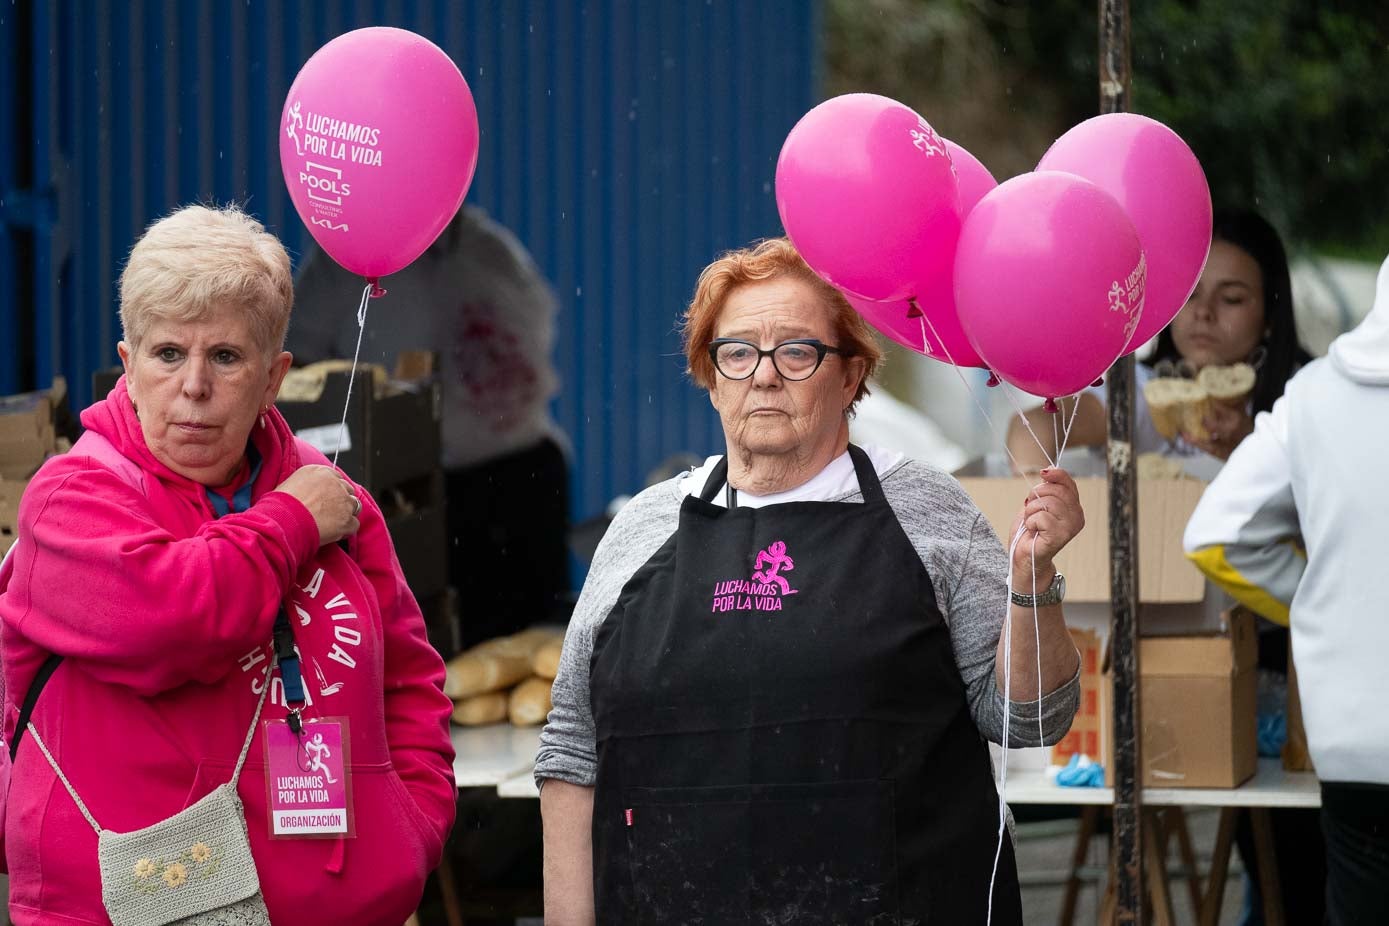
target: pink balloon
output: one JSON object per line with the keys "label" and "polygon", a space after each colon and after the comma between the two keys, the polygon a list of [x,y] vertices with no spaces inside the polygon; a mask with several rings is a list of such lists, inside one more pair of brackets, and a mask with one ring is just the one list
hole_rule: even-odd
{"label": "pink balloon", "polygon": [[955,257],[955,289],[959,318],[968,337],[991,371],[1024,391],[1047,399],[1077,393],[1098,379],[1123,351],[1143,313],[1145,264],[1137,232],[1117,200],[1093,183],[1069,173],[1040,171],[1010,179],[985,196],[966,219]]}
{"label": "pink balloon", "polygon": [[[896,343],[936,360],[961,366],[980,367],[984,363],[966,337],[956,312],[952,276],[956,241],[950,241],[948,247],[951,260],[943,278],[932,281],[919,280],[916,310],[909,300],[876,302],[845,292],[846,298],[864,319]],[[968,150],[947,139],[943,139],[957,175],[962,218],[968,215],[981,198],[998,184],[990,173]]]}
{"label": "pink balloon", "polygon": [[776,173],[776,200],[785,231],[809,265],[831,284],[868,299],[887,301],[917,296],[921,280],[948,279],[951,250],[961,224],[957,184],[946,145],[924,119],[901,103],[874,94],[849,94],[829,99],[808,112],[791,130],[781,150]]}
{"label": "pink balloon", "polygon": [[984,196],[999,184],[988,169],[966,149],[946,138],[945,144],[950,154],[953,166],[957,174],[962,218],[967,216]]}
{"label": "pink balloon", "polygon": [[847,300],[866,321],[891,340],[913,351],[938,361],[964,367],[983,367],[983,362],[966,336],[954,311],[953,296],[949,301],[950,313],[932,312],[928,325],[925,314],[914,313],[911,301],[876,302],[844,292]]}
{"label": "pink balloon", "polygon": [[397,28],[373,27],[347,32],[324,45],[304,64],[288,93],[282,117],[280,156],[285,181],[299,216],[324,250],[347,270],[373,280],[404,268],[426,250],[457,212],[473,176],[478,156],[479,130],[475,105],[469,87],[455,64],[441,49],[419,35]]}
{"label": "pink balloon", "polygon": [[1144,315],[1125,352],[1138,349],[1168,324],[1182,308],[1198,282],[1210,248],[1212,233],[1212,204],[1208,185],[1199,161],[1180,136],[1160,122],[1137,114],[1118,113],[1098,116],[1082,122],[1061,136],[1041,159],[1037,169],[1067,171],[1090,180],[1117,199],[1134,224],[1147,257],[1147,297]]}

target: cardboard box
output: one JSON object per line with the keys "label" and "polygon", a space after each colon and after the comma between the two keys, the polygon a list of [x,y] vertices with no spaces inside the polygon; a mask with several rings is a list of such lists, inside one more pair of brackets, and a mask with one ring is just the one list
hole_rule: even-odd
{"label": "cardboard box", "polygon": [[0,479],[19,481],[29,479],[48,457],[65,449],[59,438],[56,421],[61,416],[66,420],[70,415],[67,404],[66,383],[62,377],[55,377],[50,387],[45,390],[0,397]]}
{"label": "cardboard box", "polygon": [[[1200,572],[1185,558],[1181,540],[1187,522],[1206,486],[1202,482],[1185,479],[1157,479],[1138,482],[1138,565],[1140,602],[1157,604],[1200,603],[1205,597],[1206,583]],[[1056,557],[1056,566],[1067,578],[1067,602],[1108,602],[1110,598],[1108,498],[1107,481],[1101,477],[1076,479],[1086,520],[1085,529]],[[1034,482],[1021,478],[962,477],[960,483],[1007,546],[1014,521]]]}
{"label": "cardboard box", "polygon": [[[1192,787],[1232,788],[1240,785],[1255,773],[1257,762],[1256,724],[1257,644],[1254,616],[1240,608],[1229,613],[1227,634],[1215,636],[1141,638],[1139,644],[1143,785],[1149,787],[1187,788]],[[1112,783],[1112,685],[1107,671],[1101,686],[1100,713],[1107,782]]]}
{"label": "cardboard box", "polygon": [[28,480],[11,480],[0,478],[0,556],[7,552],[14,542],[17,536],[18,510],[21,497],[28,484]]}
{"label": "cardboard box", "polygon": [[[441,451],[439,385],[427,382],[417,392],[381,392],[366,387],[361,375],[348,404],[348,373],[340,371],[326,373],[320,397],[313,401],[294,401],[281,396],[276,404],[292,429],[331,458],[339,449],[338,465],[380,499],[381,492],[401,483],[430,475],[440,469]],[[347,408],[345,427],[341,427],[345,404]]]}
{"label": "cardboard box", "polygon": [[1100,636],[1096,632],[1069,627],[1070,633],[1080,655],[1080,701],[1078,710],[1067,736],[1051,747],[1050,760],[1052,764],[1065,765],[1072,755],[1082,754],[1098,762],[1104,754],[1101,745],[1107,741],[1108,731],[1101,726],[1105,718],[1101,715],[1102,653]]}
{"label": "cardboard box", "polygon": [[1290,646],[1287,668],[1286,720],[1287,738],[1281,750],[1281,765],[1287,771],[1315,772],[1315,768],[1311,759],[1300,703],[1300,694],[1292,651]]}
{"label": "cardboard box", "polygon": [[48,456],[55,452],[56,438],[53,422],[53,408],[49,397],[43,392],[0,398],[0,478],[15,480],[27,479],[34,474]]}

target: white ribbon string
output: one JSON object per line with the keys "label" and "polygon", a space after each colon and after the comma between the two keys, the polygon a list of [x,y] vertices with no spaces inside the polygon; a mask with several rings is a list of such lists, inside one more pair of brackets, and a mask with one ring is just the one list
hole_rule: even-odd
{"label": "white ribbon string", "polygon": [[[1003,383],[999,387],[1008,400],[1016,415],[1021,421],[1027,431],[1032,437],[1038,448],[1046,460],[1048,465],[1053,467],[1057,465],[1056,461],[1040,440],[1022,409],[1016,397],[1010,389],[1007,383]],[[1021,474],[1026,472],[1021,466],[1015,466],[1015,471]],[[1006,434],[1003,438],[1006,445]],[[1000,436],[995,432],[996,439]]]}
{"label": "white ribbon string", "polygon": [[332,465],[336,467],[338,458],[343,445],[346,428],[346,421],[358,364],[369,300],[375,284],[369,282],[364,288],[356,316],[359,329],[347,390],[340,427],[332,460]]}
{"label": "white ribbon string", "polygon": [[[998,779],[999,815],[996,851],[990,881],[986,924],[991,923],[994,891],[1007,821],[1007,805],[1006,800],[1011,711],[1011,667],[1012,651],[1011,592],[1013,581],[1013,559],[1018,544],[1028,531],[1025,516],[1010,545],[1008,558],[1007,585],[1010,595],[1006,601],[1003,634],[1004,655],[1003,726],[1001,749],[1001,768]],[[1038,438],[1006,383],[1000,386],[1050,466],[1056,466],[1068,443],[1079,405],[1080,395],[1074,396],[1069,417],[1065,412],[1064,398],[1056,415],[1064,419],[1064,427],[1053,417],[1054,459]],[[930,354],[926,331],[928,327],[987,423],[996,441],[1001,438],[991,417],[970,386],[929,317],[913,300],[921,326],[923,354]],[[1044,742],[1042,707],[1043,687],[1040,648],[1040,615],[1035,600],[1038,594],[1036,581],[1035,554],[1036,532],[1033,532],[1031,549],[1034,640],[1036,658],[1038,747]],[[1008,448],[1005,435],[1001,442],[1016,472],[1023,473],[1024,469]],[[1033,493],[1045,482],[1033,487]]]}
{"label": "white ribbon string", "polygon": [[[1012,604],[1011,595],[1006,605],[1003,634],[1004,654],[1003,728],[1000,758],[1000,770],[997,788],[999,797],[999,821],[996,850],[990,881],[986,926],[991,922],[993,897],[1007,819],[1007,805],[1006,798],[1011,715]],[[1042,708],[1043,684],[1040,654],[1040,610],[1035,601],[1038,593],[1036,580],[1035,557],[1036,532],[1032,531],[1031,547],[1033,611],[1037,682],[1037,698],[1036,702],[1039,748],[1044,741]],[[1029,530],[1024,519],[1010,545],[1007,586],[1011,593],[1013,581],[1013,558],[1018,545]]]}
{"label": "white ribbon string", "polygon": [[[989,426],[991,431],[997,439],[997,430],[986,408],[980,401],[959,367],[954,361],[946,344],[940,337],[928,315],[917,306],[922,332],[922,353],[932,353],[927,349],[926,327],[930,326],[932,334],[940,345],[950,366],[954,369],[969,395]],[[1009,449],[1006,440],[1001,443],[1017,472],[1022,472],[1022,467]]]}

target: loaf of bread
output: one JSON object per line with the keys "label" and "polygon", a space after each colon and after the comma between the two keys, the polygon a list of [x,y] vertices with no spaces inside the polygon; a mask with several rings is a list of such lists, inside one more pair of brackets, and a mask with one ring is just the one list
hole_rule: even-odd
{"label": "loaf of bread", "polygon": [[446,666],[445,694],[455,700],[462,700],[476,695],[503,690],[532,675],[531,660],[537,649],[560,638],[554,630],[530,629],[510,636],[484,641],[452,659]]}
{"label": "loaf of bread", "polygon": [[497,723],[506,719],[508,715],[508,696],[502,692],[493,692],[460,700],[455,705],[451,716],[455,723],[465,726],[476,726]]}
{"label": "loaf of bread", "polygon": [[552,680],[556,677],[562,651],[563,639],[555,639],[546,643],[537,649],[531,659],[531,668],[535,675],[541,678]]}
{"label": "loaf of bread", "polygon": [[1180,459],[1153,452],[1141,454],[1137,457],[1137,478],[1141,480],[1150,479],[1174,479],[1183,478],[1185,473]]}
{"label": "loaf of bread", "polygon": [[556,630],[541,628],[531,628],[508,636],[486,641],[478,646],[507,655],[524,655],[528,660],[538,648],[558,638],[559,634]]}
{"label": "loaf of bread", "polygon": [[1190,438],[1205,440],[1205,430],[1203,420],[1207,413],[1209,399],[1204,389],[1194,381],[1182,378],[1166,377],[1150,379],[1144,386],[1144,396],[1156,430],[1167,440],[1173,440],[1184,431]]}
{"label": "loaf of bread", "polygon": [[445,694],[455,700],[463,700],[478,695],[502,690],[531,675],[528,655],[509,655],[503,652],[486,649],[484,644],[467,651],[451,660],[446,667]]}
{"label": "loaf of bread", "polygon": [[552,682],[547,679],[533,677],[519,684],[511,693],[508,708],[508,715],[512,724],[516,726],[531,726],[540,724],[545,721],[552,706]]}
{"label": "loaf of bread", "polygon": [[1253,389],[1256,381],[1256,373],[1253,367],[1245,363],[1238,363],[1228,366],[1208,366],[1202,369],[1195,380],[1211,399],[1224,402],[1243,401]]}

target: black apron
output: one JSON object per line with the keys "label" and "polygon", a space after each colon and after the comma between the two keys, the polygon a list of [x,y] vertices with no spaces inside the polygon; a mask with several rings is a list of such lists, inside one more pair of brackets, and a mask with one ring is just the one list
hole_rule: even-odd
{"label": "black apron", "polygon": [[[998,801],[986,745],[971,719],[947,628],[926,570],[888,504],[867,454],[849,447],[865,503],[794,502],[761,508],[722,508],[709,501],[726,479],[726,460],[719,463],[700,496],[683,501],[677,532],[633,575],[595,637],[590,674],[598,763],[592,830],[598,924],[972,924],[985,922],[998,825]],[[1005,838],[994,891],[993,923],[1021,924],[1021,903],[1011,843]]]}

